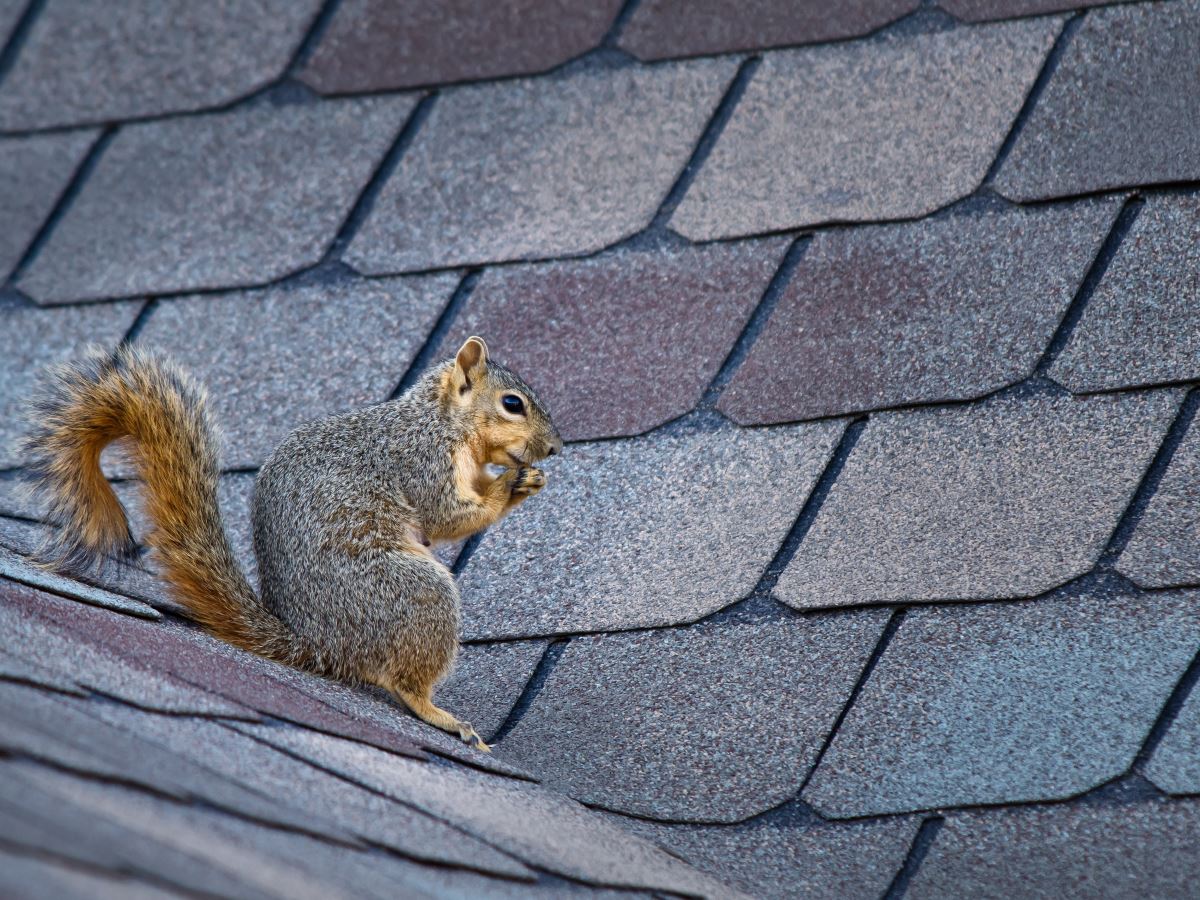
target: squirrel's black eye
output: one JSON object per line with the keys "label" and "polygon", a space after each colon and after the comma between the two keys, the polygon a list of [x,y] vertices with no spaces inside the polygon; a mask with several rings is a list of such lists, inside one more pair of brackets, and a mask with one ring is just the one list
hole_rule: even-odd
{"label": "squirrel's black eye", "polygon": [[506,394],[500,399],[504,410],[512,414],[524,414],[524,403],[521,398],[513,394]]}

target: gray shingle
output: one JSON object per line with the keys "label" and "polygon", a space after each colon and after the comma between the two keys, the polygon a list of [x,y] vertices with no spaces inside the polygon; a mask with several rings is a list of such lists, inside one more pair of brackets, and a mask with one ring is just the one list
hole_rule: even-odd
{"label": "gray shingle", "polygon": [[619,46],[641,59],[649,60],[837,40],[866,34],[913,11],[920,5],[920,0],[857,0],[851,3],[830,4],[821,0],[750,0],[746,2],[731,0],[647,0],[638,5],[620,32]]}
{"label": "gray shingle", "polygon": [[1163,900],[1185,900],[1195,895],[1196,872],[1200,870],[1200,847],[1194,838],[1200,825],[1200,804],[1147,802],[1132,804],[1059,806],[950,817],[946,822],[908,888],[906,896],[915,900],[974,898],[981,900],[1098,900],[1137,900],[1151,897]]}
{"label": "gray shingle", "polygon": [[[79,164],[95,140],[95,131],[0,139],[0,281],[4,280],[16,266],[51,212]],[[0,32],[0,47],[4,37]]]}
{"label": "gray shingle", "polygon": [[[213,826],[224,818],[208,811],[191,813],[187,808],[128,788],[65,777],[40,767],[27,766],[21,776],[60,802],[66,802],[89,819],[120,830],[127,843],[144,844],[144,850],[154,849],[154,854],[136,852],[135,865],[167,881],[218,895],[283,898],[348,898],[354,895],[349,889],[339,887],[335,879],[324,880],[316,871],[295,868],[263,850],[253,841],[237,841]],[[160,864],[154,857],[166,855]],[[341,853],[354,852],[339,847]]]}
{"label": "gray shingle", "polygon": [[700,618],[748,595],[784,539],[841,433],[841,423],[821,424],[775,429],[668,435],[572,446],[549,469],[548,487],[487,533],[461,576],[465,635],[469,640],[677,624]]}
{"label": "gray shingle", "polygon": [[81,191],[18,285],[43,303],[263,284],[318,262],[415,103],[410,96],[278,106],[261,105],[232,112],[125,126],[105,150]]}
{"label": "gray shingle", "polygon": [[36,688],[0,683],[0,707],[6,726],[0,734],[0,745],[5,751],[104,778],[141,786],[158,794],[184,800],[198,800],[235,813],[296,830],[314,832],[352,845],[356,839],[347,831],[332,822],[314,823],[312,815],[290,805],[286,798],[272,797],[230,782],[215,771],[174,754],[149,741],[112,726],[88,713],[96,703],[48,693]]}
{"label": "gray shingle", "polygon": [[1076,598],[1025,603],[923,608],[909,612],[863,689],[802,795],[825,816],[848,817],[940,807],[1056,799],[1081,793],[1126,772],[1175,684],[1191,661],[1200,637],[1200,594],[1182,593],[1149,596],[1092,593]]}
{"label": "gray shingle", "polygon": [[620,825],[684,858],[700,869],[736,885],[756,897],[773,900],[801,897],[811,900],[872,900],[882,897],[902,864],[919,824],[913,819],[897,817],[875,822],[817,825],[790,821],[786,814],[769,813],[750,822],[732,826],[667,825],[629,818],[616,819]]}
{"label": "gray shingle", "polygon": [[609,885],[725,897],[731,890],[567,798],[538,786],[455,767],[432,766],[385,754],[372,748],[312,732],[240,724],[235,727],[367,787],[428,812],[482,838],[534,866],[572,878]]}
{"label": "gray shingle", "polygon": [[435,702],[453,712],[458,717],[472,723],[477,732],[487,740],[501,727],[533,673],[545,650],[546,641],[520,641],[492,644],[469,644],[462,647],[454,671],[438,688],[435,695]]}
{"label": "gray shingle", "polygon": [[919,217],[972,192],[981,182],[1023,102],[1060,27],[1057,18],[1007,24],[766,55],[694,183],[671,219],[672,228],[695,240],[751,234],[827,222]]}
{"label": "gray shingle", "polygon": [[[514,369],[536,389],[566,441],[640,434],[688,412],[699,402],[760,300],[787,249],[788,239],[778,239],[648,251],[620,251],[585,260],[488,268],[454,321],[441,348],[446,356],[452,355],[470,334],[484,335],[495,358]],[[669,373],[670,389],[664,389],[663,373]]]}
{"label": "gray shingle", "polygon": [[1200,454],[1200,426],[1193,422],[1173,455],[1170,464],[1126,547],[1118,559],[1117,567],[1120,572],[1144,587],[1160,587],[1200,583]]}
{"label": "gray shingle", "polygon": [[28,4],[28,0],[0,0],[0,48],[4,45],[12,34]]}
{"label": "gray shingle", "polygon": [[960,20],[972,22],[1066,11],[1098,5],[1106,5],[1115,0],[935,0],[936,4]]}
{"label": "gray shingle", "polygon": [[498,750],[526,764],[549,784],[590,805],[656,819],[701,822],[736,822],[783,802],[798,791],[882,631],[888,612],[875,611],[803,619],[790,615],[777,621],[717,625],[573,639],[529,709]]}
{"label": "gray shingle", "polygon": [[164,302],[151,313],[137,343],[164,352],[209,386],[212,410],[223,431],[222,464],[235,468],[261,464],[285,435],[302,423],[386,399],[412,361],[459,279],[452,274],[425,278],[373,280],[357,279],[333,284],[194,297]]}
{"label": "gray shingle", "polygon": [[[0,577],[86,603],[126,614],[148,619],[160,619],[160,614],[152,607],[116,593],[48,571],[31,563],[27,558],[0,546]],[[0,536],[0,543],[8,543],[6,536]]]}
{"label": "gray shingle", "polygon": [[1048,374],[1075,392],[1200,378],[1200,266],[1200,196],[1161,196],[1148,199],[1084,309],[1083,317]]}
{"label": "gray shingle", "polygon": [[1200,2],[1182,0],[1178,2],[1130,4],[1090,12],[1070,43],[994,181],[997,191],[1019,201],[1071,195],[1149,183],[1193,180],[1200,177],[1200,144],[1194,139],[1200,124],[1200,93],[1193,89],[1197,79],[1195,46],[1200,45]]}
{"label": "gray shingle", "polygon": [[765,328],[722,396],[717,407],[742,424],[796,420],[913,403],[972,399],[1031,375],[1116,215],[1118,204],[1109,202],[945,217],[903,225],[825,232],[815,236]]}
{"label": "gray shingle", "polygon": [[[140,707],[179,714],[186,713],[255,718],[254,714],[245,707],[149,667],[115,655],[52,624],[39,614],[55,601],[45,594],[5,581],[0,581],[0,622],[7,637],[7,653],[41,666],[90,689]],[[139,621],[123,616],[111,616],[115,622],[132,627]],[[68,604],[81,614],[87,613],[73,604]]]}
{"label": "gray shingle", "polygon": [[17,444],[27,431],[23,415],[24,407],[38,382],[43,367],[75,358],[90,344],[115,346],[133,323],[142,305],[138,301],[82,307],[71,310],[44,310],[0,303],[0,468],[14,467],[22,463]]}
{"label": "gray shingle", "polygon": [[[73,776],[23,761],[7,761],[0,770],[0,829],[8,843],[39,854],[50,853],[59,858],[113,873],[135,873],[188,890],[242,898],[259,898],[267,895],[250,891],[236,874],[220,872],[187,853],[160,843],[155,836],[131,829],[70,798],[71,788],[79,784],[85,790],[106,790],[136,799],[136,792],[123,788],[90,786]],[[125,892],[86,896],[126,897]],[[30,897],[49,896],[44,889]]]}
{"label": "gray shingle", "polygon": [[0,892],[9,897],[54,897],[60,900],[94,900],[105,897],[124,898],[131,900],[166,900],[180,895],[123,875],[102,875],[98,873],[83,871],[35,857],[0,851]]}
{"label": "gray shingle", "polygon": [[1079,399],[1040,395],[1022,399],[1003,395],[977,405],[875,415],[863,432],[807,535],[776,586],[776,595],[798,609],[871,603],[1023,597],[1047,591],[1089,571],[1103,550],[1167,430],[1181,398],[1175,390]]}
{"label": "gray shingle", "polygon": [[569,76],[460,88],[443,93],[378,197],[372,211],[346,253],[345,260],[364,273],[376,274],[489,261],[576,254],[601,249],[647,226],[688,159],[736,66],[727,59],[653,67],[592,71]]}
{"label": "gray shingle", "polygon": [[212,721],[153,715],[113,704],[101,706],[93,713],[108,723],[206,767],[250,792],[283,798],[311,816],[310,831],[319,832],[325,823],[334,824],[334,831],[347,830],[373,844],[381,845],[411,858],[491,872],[515,878],[530,878],[532,873],[514,859],[429,816],[386,799],[326,773],[247,736]]}
{"label": "gray shingle", "polygon": [[409,0],[402,5],[386,0],[352,0],[340,4],[300,78],[322,93],[356,93],[545,71],[593,48],[601,41],[621,7],[621,0],[535,0],[516,6],[482,3],[473,0]]}
{"label": "gray shingle", "polygon": [[1145,775],[1164,791],[1175,794],[1200,794],[1200,693],[1193,689],[1145,767]]}
{"label": "gray shingle", "polygon": [[221,105],[249,94],[279,76],[295,52],[322,3],[317,0],[252,0],[230,5],[218,14],[187,0],[125,0],[115,9],[83,0],[57,0],[40,10],[0,91],[0,130],[19,130],[133,118]]}

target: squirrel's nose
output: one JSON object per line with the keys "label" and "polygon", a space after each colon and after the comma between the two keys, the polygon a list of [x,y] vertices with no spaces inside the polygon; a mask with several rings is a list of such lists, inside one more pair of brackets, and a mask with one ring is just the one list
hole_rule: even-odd
{"label": "squirrel's nose", "polygon": [[556,455],[562,448],[563,442],[560,436],[556,433],[555,433],[549,446],[548,452],[548,456]]}

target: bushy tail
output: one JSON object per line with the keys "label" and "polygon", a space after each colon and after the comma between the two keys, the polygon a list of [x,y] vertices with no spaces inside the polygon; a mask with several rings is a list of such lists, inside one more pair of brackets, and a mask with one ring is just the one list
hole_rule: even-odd
{"label": "bushy tail", "polygon": [[31,404],[32,430],[28,442],[37,491],[47,500],[49,515],[59,527],[56,545],[48,549],[57,568],[76,568],[97,563],[107,556],[127,556],[135,549],[125,512],[99,468],[101,451],[113,440],[125,439],[144,486],[146,511],[152,527],[146,541],[153,549],[173,597],[215,635],[239,647],[292,665],[303,666],[309,656],[295,635],[262,605],[237,563],[222,525],[217,499],[219,468],[216,430],[208,415],[206,390],[170,361],[124,346],[114,351],[91,350],[83,359],[54,368]]}

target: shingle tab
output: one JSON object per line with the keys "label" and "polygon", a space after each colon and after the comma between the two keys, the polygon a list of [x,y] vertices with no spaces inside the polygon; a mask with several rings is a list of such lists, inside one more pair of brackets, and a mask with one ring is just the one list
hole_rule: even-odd
{"label": "shingle tab", "polygon": [[995,188],[1005,196],[1021,201],[1080,194],[1120,187],[1200,179],[1200,144],[1194,139],[1200,123],[1200,93],[1193,89],[1199,76],[1195,48],[1200,45],[1200,2],[1184,1],[1122,5],[1090,12],[1068,45],[1059,64],[995,179]]}
{"label": "shingle tab", "polygon": [[743,424],[798,420],[904,404],[971,399],[1013,383],[1031,374],[1116,216],[1117,204],[1109,202],[945,217],[904,225],[825,232],[814,238],[765,329],[721,397],[717,408]]}
{"label": "shingle tab", "polygon": [[619,45],[642,60],[649,60],[837,40],[866,34],[911,12],[920,6],[920,0],[862,0],[858,2],[831,4],[818,0],[753,0],[738,3],[731,0],[647,0],[638,5],[621,32]]}
{"label": "shingle tab", "polygon": [[650,252],[622,252],[587,260],[488,269],[455,320],[442,348],[445,356],[452,355],[464,339],[473,334],[485,335],[493,356],[513,369],[534,387],[567,441],[639,434],[690,411],[702,397],[760,299],[788,246],[785,238]]}
{"label": "shingle tab", "polygon": [[535,785],[485,775],[458,767],[430,766],[395,757],[358,744],[310,732],[239,724],[235,727],[371,789],[420,808],[488,841],[534,866],[572,878],[609,885],[725,897],[733,891],[567,798]]}
{"label": "shingle tab", "polygon": [[786,900],[800,896],[809,900],[842,900],[883,897],[903,861],[919,824],[914,819],[898,817],[867,823],[815,825],[790,822],[785,815],[769,813],[750,822],[732,826],[669,825],[621,817],[618,824],[674,852],[704,871],[723,879],[764,900]]}
{"label": "shingle tab", "polygon": [[[114,592],[63,576],[36,566],[23,556],[0,546],[0,576],[6,579],[96,606],[122,613],[148,619],[156,619],[162,616],[154,608]],[[13,543],[8,537],[6,528],[0,543]]]}
{"label": "shingle tab", "polygon": [[536,0],[515,6],[460,0],[418,0],[400,5],[384,0],[350,0],[340,4],[300,78],[322,93],[346,93],[384,90],[546,71],[599,45],[621,6],[620,0]]}
{"label": "shingle tab", "polygon": [[1166,471],[1129,542],[1118,559],[1117,569],[1143,587],[1161,587],[1200,583],[1200,454],[1200,426],[1194,420],[1173,455]]}
{"label": "shingle tab", "polygon": [[868,603],[1024,597],[1050,590],[1092,569],[1168,429],[1181,399],[1177,391],[1081,398],[1036,395],[1025,400],[1004,395],[969,407],[878,414],[868,423],[807,535],[776,586],[776,595],[799,609]]}
{"label": "shingle tab", "polygon": [[54,606],[65,607],[85,618],[97,616],[135,629],[140,620],[89,609],[10,582],[0,581],[0,621],[8,638],[7,652],[71,680],[77,684],[133,705],[178,714],[222,715],[244,718],[257,718],[251,710],[163,672],[109,652],[103,648],[53,624],[40,614]]}
{"label": "shingle tab", "polygon": [[1193,689],[1151,757],[1144,769],[1145,775],[1161,789],[1173,794],[1200,794],[1200,693]]}
{"label": "shingle tab", "polygon": [[825,816],[850,817],[942,807],[1056,799],[1083,792],[1125,772],[1200,642],[1200,593],[1176,593],[1143,597],[1096,593],[1070,599],[918,609],[910,612],[866,683],[802,795]]}
{"label": "shingle tab", "polygon": [[1073,391],[1089,391],[1200,378],[1200,208],[1200,196],[1161,196],[1148,198],[1086,306],[1081,320],[1048,374]]}
{"label": "shingle tab", "polygon": [[1004,139],[1060,27],[1061,21],[1052,18],[766,55],[704,165],[671,220],[671,227],[694,240],[746,235],[827,222],[909,218],[924,215],[972,192],[981,182]]}
{"label": "shingle tab", "polygon": [[434,702],[452,711],[458,718],[471,722],[476,731],[487,740],[502,726],[545,652],[546,641],[518,641],[490,644],[469,644],[462,647],[453,673],[436,690]]}
{"label": "shingle tab", "polygon": [[485,536],[461,577],[465,636],[472,639],[521,636],[677,624],[696,620],[749,594],[787,534],[841,433],[840,422],[765,430],[685,434],[572,446],[550,470],[548,487]]}
{"label": "shingle tab", "polygon": [[223,433],[222,464],[231,467],[259,466],[290,431],[302,423],[386,399],[414,358],[459,279],[452,274],[426,278],[371,280],[359,279],[331,284],[196,297],[163,302],[153,311],[138,338],[138,345],[163,351],[207,385],[211,394],[211,407]]}
{"label": "shingle tab", "polygon": [[934,0],[939,7],[962,21],[973,22],[1067,11],[1092,6],[1107,5],[1115,0]]}
{"label": "shingle tab", "polygon": [[1200,825],[1200,804],[1148,802],[1103,806],[1096,805],[1058,806],[948,817],[904,896],[917,900],[976,898],[983,900],[1073,900],[1157,898],[1181,900],[1194,896],[1196,871],[1200,871],[1200,847],[1194,838]]}
{"label": "shingle tab", "polygon": [[90,343],[113,347],[122,339],[143,305],[139,301],[83,307],[72,310],[41,310],[0,302],[0,468],[15,467],[23,461],[17,445],[28,430],[22,413],[39,380],[43,367],[77,357]]}
{"label": "shingle tab", "polygon": [[0,139],[0,283],[14,269],[46,220],[97,136],[93,130],[41,136]]}
{"label": "shingle tab", "polygon": [[350,784],[238,732],[211,721],[154,715],[110,704],[94,711],[100,719],[210,769],[249,792],[287,798],[289,803],[311,815],[310,831],[318,834],[325,825],[332,825],[335,834],[345,829],[371,843],[383,846],[409,857],[520,878],[533,874],[516,860],[431,817]]}
{"label": "shingle tab", "polygon": [[262,284],[318,262],[414,105],[408,96],[277,106],[261,105],[232,112],[126,126],[103,153],[83,188],[18,285],[40,302],[47,303]]}
{"label": "shingle tab", "polygon": [[40,10],[0,91],[0,130],[20,130],[134,118],[222,105],[249,94],[279,76],[294,54],[321,5],[320,0],[252,0],[223,8],[219,14],[187,0],[126,0],[116,9],[84,0],[57,0]]}
{"label": "shingle tab", "polygon": [[15,29],[22,15],[28,6],[28,0],[0,0],[0,48],[6,43]]}
{"label": "shingle tab", "polygon": [[790,615],[778,621],[717,625],[573,639],[515,729],[497,746],[500,753],[525,763],[549,784],[588,804],[645,817],[671,821],[734,822],[780,804],[798,791],[881,633],[889,613],[872,611],[802,620]]}
{"label": "shingle tab", "polygon": [[381,192],[372,211],[346,253],[344,260],[362,272],[376,274],[498,260],[550,257],[599,250],[648,226],[685,164],[734,73],[735,63],[727,59],[653,67],[590,71],[567,76],[461,88],[443,93]]}

